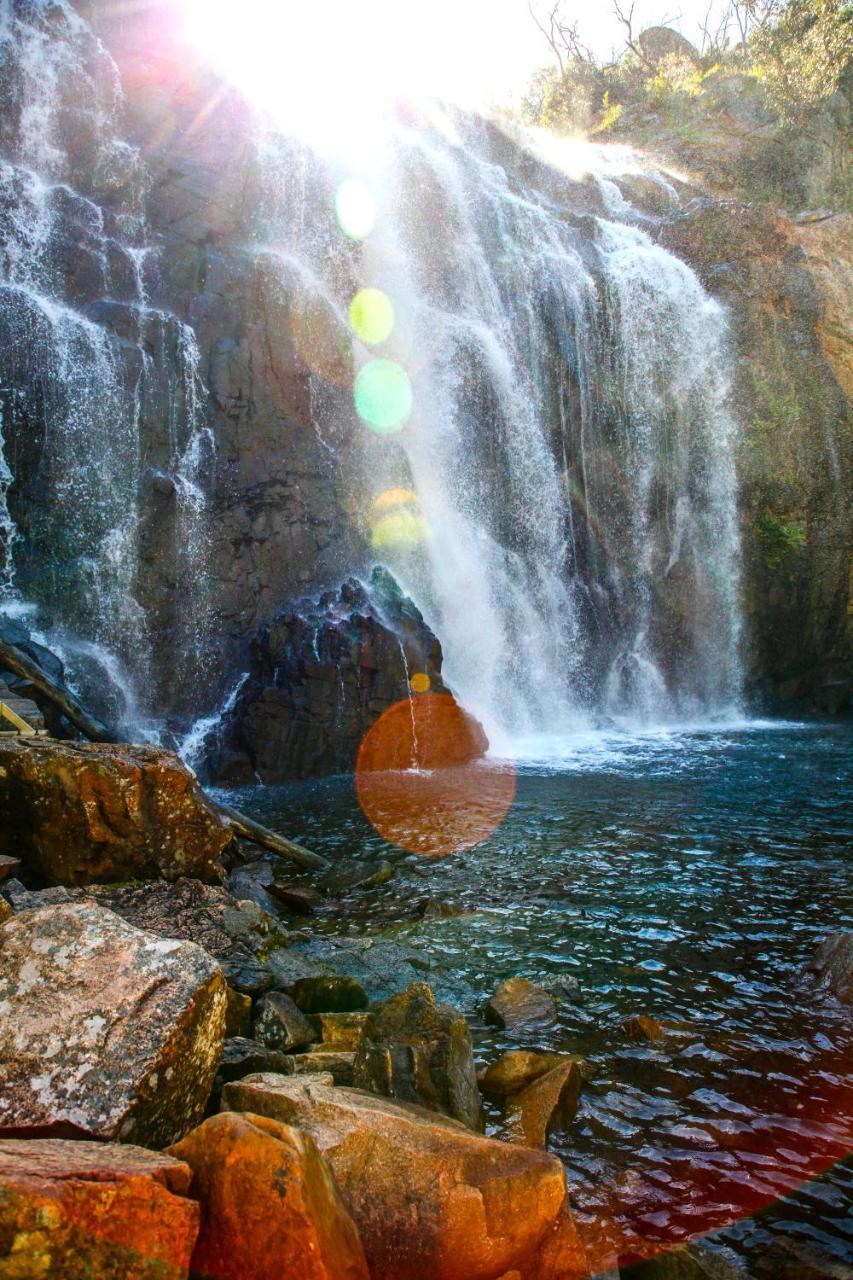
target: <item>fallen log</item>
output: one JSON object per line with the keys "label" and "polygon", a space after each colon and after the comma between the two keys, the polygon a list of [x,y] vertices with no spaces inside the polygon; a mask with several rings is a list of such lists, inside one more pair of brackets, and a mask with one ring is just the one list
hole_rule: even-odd
{"label": "fallen log", "polygon": [[312,868],[323,868],[329,865],[328,859],[309,851],[300,845],[272,831],[235,810],[231,806],[211,799],[208,795],[209,802],[230,825],[235,834],[269,849],[297,864]]}
{"label": "fallen log", "polygon": [[108,726],[88,713],[72,695],[49,678],[36,663],[15,646],[0,642],[0,666],[27,680],[41,693],[87,738],[92,741],[116,744],[120,739]]}
{"label": "fallen log", "polygon": [[[45,674],[40,667],[16,647],[0,641],[0,669],[7,669],[27,680],[55,706],[75,728],[91,741],[116,745],[122,740],[113,729],[88,713],[74,697]],[[281,836],[206,794],[210,806],[219,813],[236,835],[275,852],[280,856],[302,866],[312,868],[324,868],[329,865],[328,860]]]}

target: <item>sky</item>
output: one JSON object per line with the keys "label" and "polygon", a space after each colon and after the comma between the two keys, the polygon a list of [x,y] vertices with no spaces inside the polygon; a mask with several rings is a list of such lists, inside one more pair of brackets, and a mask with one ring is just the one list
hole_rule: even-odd
{"label": "sky", "polygon": [[[344,0],[243,0],[183,0],[190,36],[200,50],[247,93],[279,113],[284,121],[310,116],[322,125],[324,112],[339,130],[342,118],[365,119],[385,102],[404,96],[439,96],[474,107],[509,105],[518,101],[534,69],[550,62],[552,55],[528,12],[527,0]],[[577,13],[585,41],[603,58],[622,46],[624,32],[606,0],[566,0],[563,13],[570,19]],[[719,9],[725,0],[671,0],[636,0],[635,31],[680,14],[680,29],[693,39],[709,2]],[[535,0],[546,9],[550,0]]]}

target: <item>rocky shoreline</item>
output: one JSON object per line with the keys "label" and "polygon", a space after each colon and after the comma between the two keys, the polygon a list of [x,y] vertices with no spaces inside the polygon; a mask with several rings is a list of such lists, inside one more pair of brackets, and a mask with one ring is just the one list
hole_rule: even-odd
{"label": "rocky shoreline", "polygon": [[[354,887],[341,867],[322,878],[318,889],[272,854],[262,860],[231,831],[178,758],[157,749],[10,739],[0,743],[0,797],[9,816],[0,851],[0,1011],[6,1032],[0,1040],[0,1277],[192,1278],[196,1277],[409,1280],[570,1280],[590,1275],[727,1278],[745,1274],[724,1249],[694,1244],[640,1263],[591,1249],[573,1221],[563,1165],[547,1151],[548,1135],[569,1126],[591,1067],[576,1055],[509,1048],[477,1074],[467,1019],[430,986],[429,961],[391,942],[317,952],[311,912],[334,909],[334,891]],[[502,982],[480,1013],[525,1047],[554,1022],[559,1004],[578,993],[517,978]],[[853,939],[837,934],[814,959],[819,978],[845,1001],[852,996]],[[679,1032],[640,1014],[623,1025],[625,1040],[658,1041]],[[484,1102],[502,1118],[499,1138],[484,1136]],[[773,1275],[806,1275],[790,1257]],[[451,909],[425,899],[424,913]]]}

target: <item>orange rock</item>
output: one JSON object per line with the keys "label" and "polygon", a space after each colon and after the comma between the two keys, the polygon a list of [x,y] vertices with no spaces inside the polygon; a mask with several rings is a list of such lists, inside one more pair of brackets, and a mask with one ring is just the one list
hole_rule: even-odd
{"label": "orange rock", "polygon": [[658,1042],[664,1038],[664,1027],[662,1023],[645,1015],[637,1015],[623,1022],[623,1028],[630,1039],[639,1042],[645,1041],[650,1042]]}
{"label": "orange rock", "polygon": [[549,1025],[556,1020],[556,1005],[549,993],[526,978],[512,978],[501,982],[484,1006],[484,1016],[486,1021],[502,1028],[521,1030]]}
{"label": "orange rock", "polygon": [[478,1076],[478,1085],[485,1096],[498,1099],[506,1098],[521,1091],[545,1074],[565,1062],[571,1060],[570,1056],[552,1052],[542,1052],[523,1049],[508,1050]]}
{"label": "orange rock", "polygon": [[576,1111],[582,1080],[581,1070],[576,1062],[569,1060],[552,1069],[510,1099],[508,1103],[508,1135],[511,1141],[520,1142],[531,1147],[540,1148],[545,1146],[548,1134],[555,1128],[565,1126],[572,1118]]}
{"label": "orange rock", "polygon": [[547,1233],[534,1262],[524,1275],[523,1280],[586,1280],[591,1273],[583,1245],[580,1239],[567,1203],[564,1203],[559,1215]]}
{"label": "orange rock", "polygon": [[189,1167],[169,1157],[132,1146],[109,1145],[86,1141],[36,1140],[32,1141],[0,1141],[0,1276],[7,1280],[115,1280],[186,1280],[199,1220],[198,1205],[186,1197],[190,1181]]}
{"label": "orange rock", "polygon": [[560,1161],[547,1154],[485,1138],[441,1115],[354,1089],[324,1087],[284,1076],[275,1081],[250,1077],[227,1086],[223,1092],[223,1107],[270,1116],[309,1132],[330,1164],[343,1199],[357,1225],[373,1280],[491,1280],[515,1268],[524,1272],[559,1215],[565,1197],[565,1175]]}
{"label": "orange rock", "polygon": [[308,1134],[263,1117],[225,1112],[207,1120],[169,1153],[188,1164],[193,1173],[190,1191],[201,1203],[201,1229],[192,1257],[193,1275],[213,1280],[370,1280],[356,1227],[343,1204],[328,1166]]}
{"label": "orange rock", "polygon": [[73,885],[144,878],[192,876],[205,880],[216,878],[219,854],[231,838],[231,832],[207,802],[193,774],[173,753],[151,747],[10,739],[0,744],[0,810],[6,817],[0,829],[0,852],[21,858],[27,870],[54,884]]}

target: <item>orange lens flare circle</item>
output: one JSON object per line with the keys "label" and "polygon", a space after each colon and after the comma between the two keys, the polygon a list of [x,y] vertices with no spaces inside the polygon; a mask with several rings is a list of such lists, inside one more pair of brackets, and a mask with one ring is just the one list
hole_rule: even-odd
{"label": "orange lens flare circle", "polygon": [[510,762],[498,762],[482,759],[488,744],[482,725],[456,702],[452,695],[425,692],[410,700],[405,699],[388,709],[363,737],[356,764],[356,793],[363,812],[375,829],[390,843],[423,856],[442,857],[468,849],[482,842],[499,827],[512,805],[516,789],[516,770]]}

